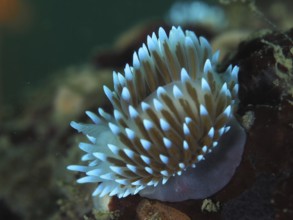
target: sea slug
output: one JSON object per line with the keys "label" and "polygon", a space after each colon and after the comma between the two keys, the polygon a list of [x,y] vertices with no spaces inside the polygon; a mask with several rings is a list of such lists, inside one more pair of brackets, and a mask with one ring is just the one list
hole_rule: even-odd
{"label": "sea slug", "polygon": [[122,197],[139,193],[143,196],[166,201],[177,201],[192,199],[204,198],[213,194],[222,188],[229,182],[241,160],[246,136],[244,131],[237,121],[234,116],[238,103],[238,66],[230,66],[222,73],[217,73],[216,68],[219,52],[213,54],[211,47],[205,38],[196,36],[194,32],[188,30],[184,32],[180,27],[173,27],[168,35],[163,28],[159,28],[158,37],[155,33],[147,37],[147,43],[134,53],[132,65],[126,64],[124,74],[113,72],[114,90],[104,87],[104,92],[113,105],[113,115],[107,113],[101,109],[98,110],[99,116],[91,112],[86,112],[94,124],[85,124],[72,122],[71,126],[88,137],[90,143],[80,143],[79,148],[85,152],[81,160],[86,161],[88,165],[70,165],[67,169],[84,173],[84,177],[77,180],[78,183],[96,183],[97,187],[92,195],[102,197],[106,195]]}

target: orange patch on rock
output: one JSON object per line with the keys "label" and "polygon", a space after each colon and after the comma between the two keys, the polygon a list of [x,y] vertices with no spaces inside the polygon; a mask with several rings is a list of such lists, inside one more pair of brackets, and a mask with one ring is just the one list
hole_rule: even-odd
{"label": "orange patch on rock", "polygon": [[187,215],[176,209],[158,202],[152,202],[148,200],[142,200],[139,204],[136,210],[137,216],[139,220],[153,220],[157,219],[172,220],[190,220],[190,219]]}

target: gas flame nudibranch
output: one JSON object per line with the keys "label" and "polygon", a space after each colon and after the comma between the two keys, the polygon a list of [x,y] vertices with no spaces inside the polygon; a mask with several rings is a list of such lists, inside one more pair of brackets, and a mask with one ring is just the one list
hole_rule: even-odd
{"label": "gas flame nudibranch", "polygon": [[93,195],[102,197],[106,195],[122,197],[138,193],[146,197],[170,201],[179,201],[189,199],[203,198],[215,193],[228,183],[240,162],[245,140],[245,132],[239,125],[233,115],[237,107],[238,81],[238,66],[230,66],[222,73],[217,73],[216,68],[219,52],[213,54],[211,47],[205,38],[196,36],[194,32],[172,27],[168,36],[162,27],[158,30],[158,37],[155,33],[147,37],[147,44],[143,44],[133,56],[132,66],[126,63],[124,74],[113,72],[114,91],[104,86],[104,92],[113,105],[113,116],[99,109],[99,116],[91,112],[85,112],[93,120],[93,124],[70,123],[72,127],[87,136],[89,143],[80,143],[78,147],[86,153],[80,159],[89,163],[85,165],[70,165],[67,169],[85,173],[85,176],[77,180],[78,183],[98,183]]}

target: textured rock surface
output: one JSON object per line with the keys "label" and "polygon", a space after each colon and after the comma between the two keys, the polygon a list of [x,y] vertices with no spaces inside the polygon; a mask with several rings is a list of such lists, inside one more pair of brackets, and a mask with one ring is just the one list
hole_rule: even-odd
{"label": "textured rock surface", "polygon": [[148,219],[153,220],[157,219],[172,220],[179,220],[177,219],[184,220],[190,220],[190,218],[186,215],[178,210],[171,207],[163,204],[159,202],[151,202],[148,200],[143,200],[138,204],[137,211],[136,209],[138,220],[143,220]]}

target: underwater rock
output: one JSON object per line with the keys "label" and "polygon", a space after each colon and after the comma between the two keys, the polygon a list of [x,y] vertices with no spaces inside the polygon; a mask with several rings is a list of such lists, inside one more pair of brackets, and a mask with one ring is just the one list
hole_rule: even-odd
{"label": "underwater rock", "polygon": [[243,192],[240,196],[230,200],[223,205],[222,210],[222,214],[223,219],[228,220],[243,219],[247,219],[254,220],[259,219],[274,220],[274,212],[273,207],[271,203],[271,192],[276,181],[274,177],[268,175],[266,176],[259,176],[253,186],[249,189]]}
{"label": "underwater rock", "polygon": [[190,218],[186,215],[178,210],[169,206],[163,204],[159,202],[152,202],[148,200],[143,200],[138,204],[137,211],[136,209],[138,220],[155,219],[174,220],[179,220],[177,219],[184,220],[190,220]]}
{"label": "underwater rock", "polygon": [[246,41],[240,44],[236,54],[226,62],[229,64],[239,65],[239,80],[240,86],[239,93],[239,97],[241,101],[241,105],[245,106],[249,104],[256,105],[264,104],[273,105],[279,104],[283,97],[289,95],[292,97],[293,93],[292,86],[293,81],[292,64],[293,52],[292,48],[293,30],[292,29],[284,33],[276,32],[270,32]]}
{"label": "underwater rock", "polygon": [[292,169],[291,171],[282,176],[281,180],[277,183],[274,191],[273,192],[271,202],[273,204],[275,212],[275,219],[278,220],[288,219],[292,219],[293,213],[292,215],[293,205],[293,191],[292,187],[293,183],[293,176]]}
{"label": "underwater rock", "polygon": [[[85,214],[90,213],[93,206],[93,202],[88,188],[80,188],[71,186],[75,178],[71,175],[66,175],[61,167],[65,167],[70,161],[77,160],[79,153],[75,148],[69,151],[68,150],[75,142],[76,137],[71,135],[72,129],[67,125],[73,116],[79,117],[84,110],[83,108],[93,108],[92,103],[100,102],[107,109],[107,104],[104,98],[97,95],[97,86],[101,83],[110,85],[109,80],[112,74],[107,74],[107,70],[98,70],[89,66],[70,67],[61,71],[45,83],[47,85],[29,92],[29,98],[23,98],[24,102],[15,106],[5,117],[1,114],[0,133],[0,153],[2,156],[0,162],[0,174],[2,177],[0,183],[0,219],[9,219],[13,220],[24,219],[82,219]],[[65,88],[69,97],[79,97],[79,98],[67,99],[63,92]],[[76,106],[79,102],[83,104],[75,109],[71,109],[72,106]],[[80,82],[84,82],[81,87]]]}

